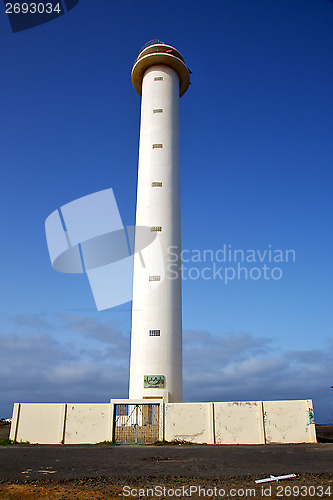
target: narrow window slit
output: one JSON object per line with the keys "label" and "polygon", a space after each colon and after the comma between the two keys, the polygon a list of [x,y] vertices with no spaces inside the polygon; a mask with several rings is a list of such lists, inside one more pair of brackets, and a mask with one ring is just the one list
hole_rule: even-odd
{"label": "narrow window slit", "polygon": [[152,336],[160,336],[160,330],[149,330],[149,335]]}
{"label": "narrow window slit", "polygon": [[161,281],[161,276],[159,275],[153,275],[149,276],[149,281]]}

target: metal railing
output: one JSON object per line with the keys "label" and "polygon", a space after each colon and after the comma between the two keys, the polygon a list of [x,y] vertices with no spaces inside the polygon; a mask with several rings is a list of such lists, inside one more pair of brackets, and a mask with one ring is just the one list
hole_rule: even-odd
{"label": "metal railing", "polygon": [[154,39],[149,41],[145,44],[144,44],[140,50],[141,53],[145,48],[146,48],[152,45],[159,44],[167,45],[165,43],[158,39]]}

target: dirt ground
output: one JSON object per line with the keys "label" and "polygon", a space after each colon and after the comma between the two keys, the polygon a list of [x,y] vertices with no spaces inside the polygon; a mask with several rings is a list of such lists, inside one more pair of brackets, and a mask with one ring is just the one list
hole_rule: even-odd
{"label": "dirt ground", "polygon": [[333,498],[333,474],[324,474],[301,474],[292,479],[260,485],[255,483],[256,478],[252,476],[208,479],[204,478],[166,477],[159,478],[153,477],[123,478],[84,478],[79,480],[58,482],[46,481],[37,481],[18,484],[0,484],[0,491],[1,499],[30,500],[45,499],[56,500],[107,500],[123,498],[182,498],[191,497],[192,499],[223,498],[300,498],[307,500],[316,498]]}
{"label": "dirt ground", "polygon": [[2,440],[8,437],[9,437],[10,427],[10,425],[0,425],[0,440]]}

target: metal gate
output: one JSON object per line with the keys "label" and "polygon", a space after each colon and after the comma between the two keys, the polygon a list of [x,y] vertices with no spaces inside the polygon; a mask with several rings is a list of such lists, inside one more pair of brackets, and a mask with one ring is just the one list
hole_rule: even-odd
{"label": "metal gate", "polygon": [[114,411],[114,436],[113,438],[115,442],[122,444],[149,444],[153,443],[159,439],[159,404],[154,404],[145,403],[141,404],[115,404]]}

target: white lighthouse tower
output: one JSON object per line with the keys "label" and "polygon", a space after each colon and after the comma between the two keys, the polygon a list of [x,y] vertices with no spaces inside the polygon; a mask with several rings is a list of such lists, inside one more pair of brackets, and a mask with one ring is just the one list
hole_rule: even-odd
{"label": "white lighthouse tower", "polygon": [[[141,252],[135,253],[133,288],[130,376],[129,399],[144,399],[164,397],[171,402],[182,402],[182,322],[181,279],[180,272],[175,272],[180,266],[181,232],[180,207],[179,113],[179,99],[188,89],[190,82],[190,73],[179,51],[173,47],[158,41],[148,43],[141,51],[132,69],[132,80],[134,88],[142,97],[136,218],[136,226],[149,226],[151,231],[156,232],[158,245],[151,245],[146,249],[143,262]],[[172,248],[173,269],[172,276],[167,270],[170,248]],[[140,250],[137,239],[136,250]]]}

